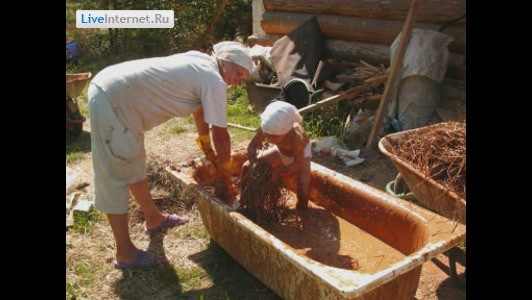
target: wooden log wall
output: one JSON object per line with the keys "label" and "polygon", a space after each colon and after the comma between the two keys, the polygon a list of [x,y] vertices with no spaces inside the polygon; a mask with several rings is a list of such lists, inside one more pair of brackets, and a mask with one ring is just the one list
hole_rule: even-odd
{"label": "wooden log wall", "polygon": [[[266,43],[272,43],[277,39],[288,33],[303,22],[316,15],[321,28],[327,42],[327,47],[332,55],[338,55],[345,59],[351,59],[357,57],[372,63],[389,65],[389,46],[400,32],[410,5],[410,0],[378,1],[380,0],[341,0],[332,2],[327,0],[263,0],[264,10],[261,22],[262,29],[268,35]],[[466,0],[426,0],[421,2],[416,18],[415,28],[438,30],[448,23],[458,19],[455,23],[448,25],[442,32],[451,35],[454,40],[449,46],[451,58],[449,64],[451,69],[448,76],[454,79],[465,79],[466,17],[460,19],[466,12]]]}
{"label": "wooden log wall", "polygon": [[[325,0],[263,0],[263,4],[266,11],[283,11],[316,14],[324,14],[341,15],[358,17],[376,19],[404,21],[406,17],[411,1],[409,0],[395,0],[391,1],[373,0],[337,0],[333,1]],[[466,0],[423,0],[420,4],[416,17],[416,22],[427,23],[435,23],[442,24],[451,20],[456,19],[466,12]],[[456,23],[464,26],[466,21],[465,18]]]}
{"label": "wooden log wall", "polygon": [[[357,17],[334,15],[323,15],[317,15],[318,20],[323,36],[327,39],[335,39],[387,45],[391,45],[403,28],[404,21],[381,20]],[[303,23],[314,16],[313,14],[276,11],[264,11],[263,18],[261,24],[264,31],[270,34],[279,34],[284,35],[290,32],[299,25]],[[459,26],[450,26],[442,32],[453,36],[454,40],[449,44],[449,51],[464,53],[465,49],[466,36],[465,27]],[[423,23],[415,23],[414,28],[438,30],[443,25]]]}
{"label": "wooden log wall", "polygon": [[[356,61],[363,60],[372,64],[390,66],[390,46],[402,29],[411,3],[411,0],[339,0],[335,1],[323,0],[262,0],[264,8],[261,22],[261,26],[266,35],[262,40],[261,45],[271,45],[279,38],[288,33],[313,16],[317,17],[323,35],[326,40],[326,50],[333,57],[350,61]],[[466,68],[465,64],[466,50],[466,0],[424,0],[419,3],[419,7],[413,28],[438,30],[449,35],[454,39],[449,46],[449,62],[446,78],[454,82],[462,82],[465,90]]]}

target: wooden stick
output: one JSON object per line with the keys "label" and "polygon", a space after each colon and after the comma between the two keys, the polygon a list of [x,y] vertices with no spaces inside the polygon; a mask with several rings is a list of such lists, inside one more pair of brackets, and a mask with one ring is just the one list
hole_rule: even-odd
{"label": "wooden stick", "polygon": [[253,128],[240,125],[231,123],[227,123],[227,125],[238,128],[250,131],[256,131],[257,129],[258,128]]}
{"label": "wooden stick", "polygon": [[304,107],[298,110],[299,114],[303,116],[303,115],[323,107],[328,106],[343,100],[350,99],[355,96],[363,92],[370,90],[370,86],[365,84],[350,89],[344,92],[339,94],[320,101],[310,105]]}
{"label": "wooden stick", "polygon": [[350,75],[346,75],[340,74],[335,76],[336,78],[341,80],[346,79],[364,79],[368,78],[368,76],[364,74],[355,73],[355,74]]}
{"label": "wooden stick", "polygon": [[380,128],[390,100],[397,76],[400,72],[403,61],[403,58],[410,40],[411,33],[416,13],[419,6],[419,0],[412,0],[408,14],[403,28],[398,46],[392,61],[389,77],[386,83],[382,99],[379,104],[374,121],[366,146],[366,150],[370,150],[374,146],[376,135]]}
{"label": "wooden stick", "polygon": [[382,95],[378,94],[374,94],[376,95],[365,96],[361,96],[357,98],[356,99],[356,100],[371,101],[380,101],[382,97]]}
{"label": "wooden stick", "polygon": [[375,67],[362,60],[360,60],[360,63],[369,68],[375,72],[379,72],[379,70]]}
{"label": "wooden stick", "polygon": [[365,80],[364,83],[365,84],[369,84],[373,87],[375,87],[386,81],[388,75],[380,75],[382,76],[377,76],[371,77]]}

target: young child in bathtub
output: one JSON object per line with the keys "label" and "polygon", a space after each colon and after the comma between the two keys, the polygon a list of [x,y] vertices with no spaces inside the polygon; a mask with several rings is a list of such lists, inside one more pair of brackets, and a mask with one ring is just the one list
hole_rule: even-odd
{"label": "young child in bathtub", "polygon": [[[307,208],[310,196],[311,160],[311,144],[309,138],[300,124],[302,117],[295,106],[287,102],[276,100],[267,106],[261,116],[261,125],[257,132],[248,145],[247,150],[248,161],[245,162],[242,168],[242,176],[241,187],[243,191],[247,184],[247,175],[250,171],[252,165],[259,160],[267,160],[273,169],[271,182],[277,181],[281,175],[290,173],[294,175],[296,180],[297,209]],[[275,145],[257,154],[257,149],[261,146],[264,139]]]}

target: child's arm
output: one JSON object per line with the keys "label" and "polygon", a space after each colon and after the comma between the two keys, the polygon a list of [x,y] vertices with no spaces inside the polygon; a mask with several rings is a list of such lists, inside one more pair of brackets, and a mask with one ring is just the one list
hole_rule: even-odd
{"label": "child's arm", "polygon": [[309,141],[305,135],[302,139],[298,139],[299,144],[294,145],[295,149],[294,154],[294,162],[290,165],[292,165],[292,171],[294,174],[296,181],[297,208],[304,208],[308,207],[308,203],[310,199],[311,162],[311,157],[305,157],[304,151]]}
{"label": "child's arm", "polygon": [[272,181],[277,181],[278,177],[284,174],[291,173],[295,174],[297,179],[297,175],[300,171],[300,169],[303,164],[310,163],[311,158],[304,158],[304,148],[308,142],[307,138],[297,136],[294,132],[291,132],[290,140],[294,161],[291,163],[275,169],[272,173]]}
{"label": "child's arm", "polygon": [[253,163],[256,161],[257,150],[259,146],[261,146],[262,142],[265,138],[265,136],[260,126],[257,132],[248,145],[247,150],[247,155],[250,162]]}
{"label": "child's arm", "polygon": [[294,157],[294,161],[288,165],[277,168],[272,171],[272,175],[271,179],[273,182],[277,181],[280,176],[284,174],[290,173],[294,174],[296,181],[297,208],[304,208],[308,207],[308,203],[310,199],[310,192],[311,170],[311,157],[304,157],[303,149],[300,149],[300,151],[296,151]]}

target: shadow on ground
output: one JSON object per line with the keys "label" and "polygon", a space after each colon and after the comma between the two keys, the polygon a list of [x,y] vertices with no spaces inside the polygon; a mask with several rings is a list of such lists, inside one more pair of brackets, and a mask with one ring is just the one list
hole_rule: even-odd
{"label": "shadow on ground", "polygon": [[[171,264],[166,263],[159,266],[150,268],[143,270],[123,270],[121,278],[114,282],[114,293],[121,299],[166,299],[170,298],[174,299],[176,295],[181,295],[181,287],[175,270]],[[165,256],[163,242],[164,234],[158,234],[151,238],[147,251],[154,253],[159,256]]]}
{"label": "shadow on ground", "polygon": [[192,292],[180,295],[178,299],[201,299],[200,295],[206,299],[242,299],[265,300],[280,300],[281,298],[263,284],[250,273],[248,272],[224,251],[218,244],[211,239],[208,246],[205,250],[189,256],[189,258],[205,269],[208,275],[212,278],[213,286],[206,289],[196,290]]}
{"label": "shadow on ground", "polygon": [[66,153],[68,154],[74,152],[81,152],[86,153],[91,152],[91,136],[90,132],[86,131],[82,131],[79,135],[80,136],[73,137],[71,136],[66,138]]}

